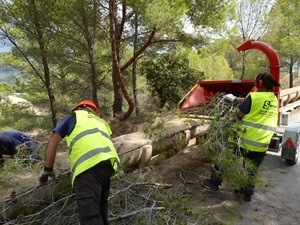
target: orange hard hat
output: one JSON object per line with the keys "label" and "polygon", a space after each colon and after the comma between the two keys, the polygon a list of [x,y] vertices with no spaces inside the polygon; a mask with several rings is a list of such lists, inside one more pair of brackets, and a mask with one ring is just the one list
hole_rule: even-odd
{"label": "orange hard hat", "polygon": [[89,100],[83,100],[74,107],[73,111],[77,110],[81,107],[89,107],[95,111],[97,113],[99,113],[98,109],[94,102],[93,102]]}

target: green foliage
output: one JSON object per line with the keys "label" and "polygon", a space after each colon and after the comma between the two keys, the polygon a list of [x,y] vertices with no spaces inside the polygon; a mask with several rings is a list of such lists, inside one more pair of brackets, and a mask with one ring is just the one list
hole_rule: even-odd
{"label": "green foliage", "polygon": [[218,80],[233,79],[233,73],[231,68],[225,57],[225,53],[229,48],[228,43],[223,39],[215,40],[215,41],[204,48],[198,49],[197,53],[197,57],[193,56],[193,52],[189,53],[190,62],[193,60],[191,67],[198,70],[203,71],[204,73],[205,80]]}
{"label": "green foliage", "polygon": [[252,51],[247,53],[247,62],[244,79],[255,79],[258,74],[269,70],[269,63],[268,59],[262,52],[256,51]]}
{"label": "green foliage", "polygon": [[233,78],[233,75],[228,63],[224,57],[220,56],[215,56],[212,54],[207,56],[201,60],[201,69],[204,71],[206,80],[224,80],[228,79],[229,80]]}
{"label": "green foliage", "polygon": [[234,16],[231,20],[227,22],[228,27],[225,31],[227,35],[226,34],[226,38],[230,44],[230,49],[226,50],[226,58],[229,63],[231,68],[234,72],[235,79],[249,79],[255,77],[259,72],[267,70],[269,65],[268,60],[263,62],[261,60],[263,54],[260,52],[253,54],[252,53],[256,51],[244,51],[238,52],[236,48],[245,42],[249,40],[262,40],[262,38],[268,31],[270,23],[274,18],[268,14],[273,3],[273,1],[265,0],[240,0],[235,2],[235,6],[234,8],[235,12]]}
{"label": "green foliage", "polygon": [[[206,151],[207,156],[211,159],[212,163],[217,165],[220,169],[223,180],[227,181],[229,183],[233,184],[237,187],[245,187],[248,181],[248,175],[250,170],[251,172],[254,168],[252,163],[247,160],[243,160],[242,155],[246,154],[240,148],[238,144],[239,140],[239,136],[237,135],[237,131],[241,128],[237,117],[235,113],[236,105],[224,101],[224,97],[216,95],[211,101],[211,110],[210,115],[212,119],[209,128],[207,132],[209,134],[208,139],[205,140],[208,147]],[[199,141],[199,145],[203,145],[203,142]],[[261,178],[257,178],[258,181]]]}
{"label": "green foliage", "polygon": [[44,129],[48,129],[51,128],[51,121],[50,121],[46,118],[37,116],[33,110],[32,105],[25,103],[20,104],[1,103],[0,106],[0,124],[1,130],[14,129],[22,131],[29,131],[36,128]]}
{"label": "green foliage", "polygon": [[191,68],[189,60],[187,53],[180,51],[181,52],[172,51],[170,52],[164,53],[157,55],[155,59],[149,58],[142,62],[142,66],[141,71],[146,77],[151,90],[154,96],[158,96],[160,100],[159,108],[163,108],[167,103],[170,108],[176,107],[181,98],[185,95],[186,91],[190,89],[196,83],[203,78],[203,72],[196,69]]}
{"label": "green foliage", "polygon": [[11,157],[11,159],[7,159],[5,162],[1,171],[1,176],[5,177],[5,173],[8,172],[18,172],[28,170],[26,171],[30,172],[30,170],[34,170],[38,169],[38,171],[41,167],[41,164],[29,159],[28,152],[27,150],[23,150],[21,149],[17,154]]}
{"label": "green foliage", "polygon": [[290,76],[289,82],[289,87],[293,87],[293,77],[299,70],[299,65],[300,51],[299,47],[300,39],[300,27],[299,29],[300,17],[299,12],[300,2],[296,0],[277,0],[272,8],[271,15],[272,19],[270,25],[270,31],[264,36],[264,40],[267,42],[277,51],[280,58],[280,62],[282,67],[280,71],[287,71]]}
{"label": "green foliage", "polygon": [[157,114],[150,114],[146,116],[145,119],[143,127],[143,132],[151,139],[154,137],[159,137],[159,133],[160,135],[164,130],[165,132],[165,127],[164,125],[165,123],[161,118],[157,117]]}
{"label": "green foliage", "polygon": [[148,172],[144,173],[138,172],[127,174],[118,174],[118,176],[114,176],[111,183],[112,187],[112,192],[109,199],[111,216],[110,220],[110,225],[116,225],[135,224],[140,225],[155,224],[159,225],[172,224],[185,225],[188,223],[206,225],[219,225],[232,224],[230,218],[222,219],[218,218],[214,212],[203,207],[191,206],[190,202],[194,202],[192,193],[187,193],[185,188],[181,189],[180,187],[164,183],[160,183],[156,181],[156,177],[152,177]]}
{"label": "green foliage", "polygon": [[[150,28],[151,27],[164,28],[164,32],[169,32],[173,30],[173,32],[175,27],[182,26],[182,23],[181,19],[188,9],[186,7],[183,0],[179,0],[171,2],[166,0],[156,0],[151,2],[147,2],[147,6],[141,9],[144,11],[143,16],[144,14],[144,21],[146,21]],[[169,26],[171,22],[175,26]],[[142,10],[140,9],[135,8],[139,11],[141,11]]]}
{"label": "green foliage", "polygon": [[116,224],[120,225],[124,224],[138,224],[145,225],[150,223],[160,225],[170,224],[186,225],[186,219],[194,215],[189,205],[189,200],[190,196],[186,195],[182,196],[175,192],[168,190],[172,185],[152,181],[153,177],[146,176],[148,174],[132,173],[125,176],[114,177],[112,184],[112,189],[117,188],[118,192],[114,194],[112,193],[112,199],[110,199],[111,206],[110,210],[113,215],[110,222],[112,225]]}
{"label": "green foliage", "polygon": [[[1,24],[1,34],[9,38],[13,44],[12,53],[5,56],[5,62],[17,69],[22,77],[18,82],[18,89],[29,94],[44,93],[51,101],[61,95],[65,95],[64,100],[71,96],[70,102],[76,102],[85,98],[92,98],[97,99],[105,114],[110,115],[111,106],[118,90],[113,90],[111,75],[111,53],[109,31],[109,14],[107,5],[96,1],[92,2],[83,0],[79,1],[70,0],[66,1],[22,1],[18,0],[8,1],[2,0],[0,4],[2,9],[0,16]],[[187,46],[195,46],[200,43],[203,45],[206,32],[213,30],[205,28],[221,28],[230,8],[230,1],[226,0],[210,1],[192,1],[180,0],[174,1],[160,0],[150,1],[139,0],[135,1],[129,0],[124,6],[122,1],[113,1],[118,11],[123,5],[128,15],[124,18],[116,18],[117,27],[125,29],[113,31],[116,36],[121,35],[118,49],[119,65],[126,63],[130,58],[128,53],[132,46],[133,22],[132,14],[138,13],[138,31],[137,49],[146,48],[150,45],[155,44],[158,52],[164,51],[168,43],[176,43],[181,42]],[[193,83],[202,78],[201,71],[195,67],[185,68],[183,60],[179,60],[178,65],[182,66],[182,71],[177,71],[183,75],[188,88],[184,87],[180,78],[176,84],[185,91],[178,92],[178,88],[171,89],[173,97],[166,94],[160,89],[160,100],[159,107],[166,105],[171,108],[192,85],[187,82]],[[186,35],[184,27],[186,21],[196,28],[194,34]],[[126,85],[130,84],[127,74],[129,67],[122,71]],[[147,43],[151,30],[155,36],[151,43]],[[192,76],[197,74],[198,78],[192,81]],[[54,107],[59,109],[60,107],[54,101]],[[52,116],[56,117],[56,111],[52,110]],[[185,72],[193,75],[186,77]],[[121,27],[121,21],[126,23]],[[162,82],[168,82],[167,78]],[[145,51],[145,56],[149,53]]]}
{"label": "green foliage", "polygon": [[[187,217],[192,215],[192,210],[189,208],[188,203],[189,199],[188,197],[173,195],[169,195],[166,200],[163,196],[158,196],[161,197],[157,199],[157,200],[162,202],[162,206],[166,209],[163,213],[158,214],[155,219],[157,225],[163,225],[171,221],[176,221],[176,224],[181,225],[185,225],[186,223],[186,219]],[[146,223],[144,222],[144,224],[148,224]]]}
{"label": "green foliage", "polygon": [[0,99],[6,98],[4,97],[11,94],[15,91],[15,88],[11,85],[5,82],[0,82]]}
{"label": "green foliage", "polygon": [[152,140],[153,149],[153,155],[159,155],[160,158],[168,158],[173,155],[177,153],[181,150],[186,146],[186,134],[183,132],[178,132],[170,137],[166,135],[168,134],[165,124],[166,121],[158,117],[155,117],[153,113],[152,115],[147,115],[146,120],[143,124],[143,131],[148,138]]}
{"label": "green foliage", "polygon": [[223,26],[226,18],[231,13],[232,9],[232,1],[228,0],[217,0],[213,1],[207,0],[199,0],[193,1],[187,0],[185,1],[189,9],[187,15],[190,20],[195,26],[195,27],[199,26],[206,27],[219,28]]}
{"label": "green foliage", "polygon": [[41,164],[29,159],[28,152],[28,151],[21,148],[17,149],[20,150],[16,155],[12,156],[5,156],[5,162],[2,166],[1,164],[0,173],[0,187],[1,189],[6,188],[15,188],[15,186],[19,186],[19,188],[15,189],[16,190],[18,195],[24,191],[26,191],[21,188],[22,184],[19,184],[20,181],[16,181],[17,183],[13,183],[8,177],[12,176],[15,173],[26,173],[26,172],[30,173],[37,170],[39,171],[41,168]]}

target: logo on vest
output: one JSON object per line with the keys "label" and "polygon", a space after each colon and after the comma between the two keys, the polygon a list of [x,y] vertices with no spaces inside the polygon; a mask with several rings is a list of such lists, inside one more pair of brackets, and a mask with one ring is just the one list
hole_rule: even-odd
{"label": "logo on vest", "polygon": [[263,109],[269,109],[271,105],[271,101],[265,101],[263,105]]}
{"label": "logo on vest", "polygon": [[271,102],[272,101],[264,101],[263,107],[261,108],[266,109],[273,108],[277,108],[277,106],[276,105],[272,105]]}
{"label": "logo on vest", "polygon": [[261,109],[259,114],[260,114],[267,117],[272,117],[276,116],[276,110],[274,110],[278,108],[277,107],[276,105],[272,105],[271,101],[264,101],[264,103],[262,107],[262,109]]}

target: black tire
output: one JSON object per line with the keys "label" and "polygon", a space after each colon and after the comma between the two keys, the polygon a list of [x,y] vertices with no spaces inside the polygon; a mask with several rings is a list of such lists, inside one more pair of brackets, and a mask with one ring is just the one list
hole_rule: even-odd
{"label": "black tire", "polygon": [[286,159],[286,163],[289,165],[293,165],[297,164],[299,156],[299,150],[297,147],[294,160],[290,160]]}

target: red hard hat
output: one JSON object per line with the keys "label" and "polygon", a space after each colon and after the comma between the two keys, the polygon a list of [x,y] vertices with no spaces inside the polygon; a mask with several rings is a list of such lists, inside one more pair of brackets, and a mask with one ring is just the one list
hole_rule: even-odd
{"label": "red hard hat", "polygon": [[95,103],[89,100],[83,100],[74,107],[73,111],[78,110],[78,108],[83,107],[88,107],[92,108],[97,114],[99,112],[97,106],[94,104]]}

